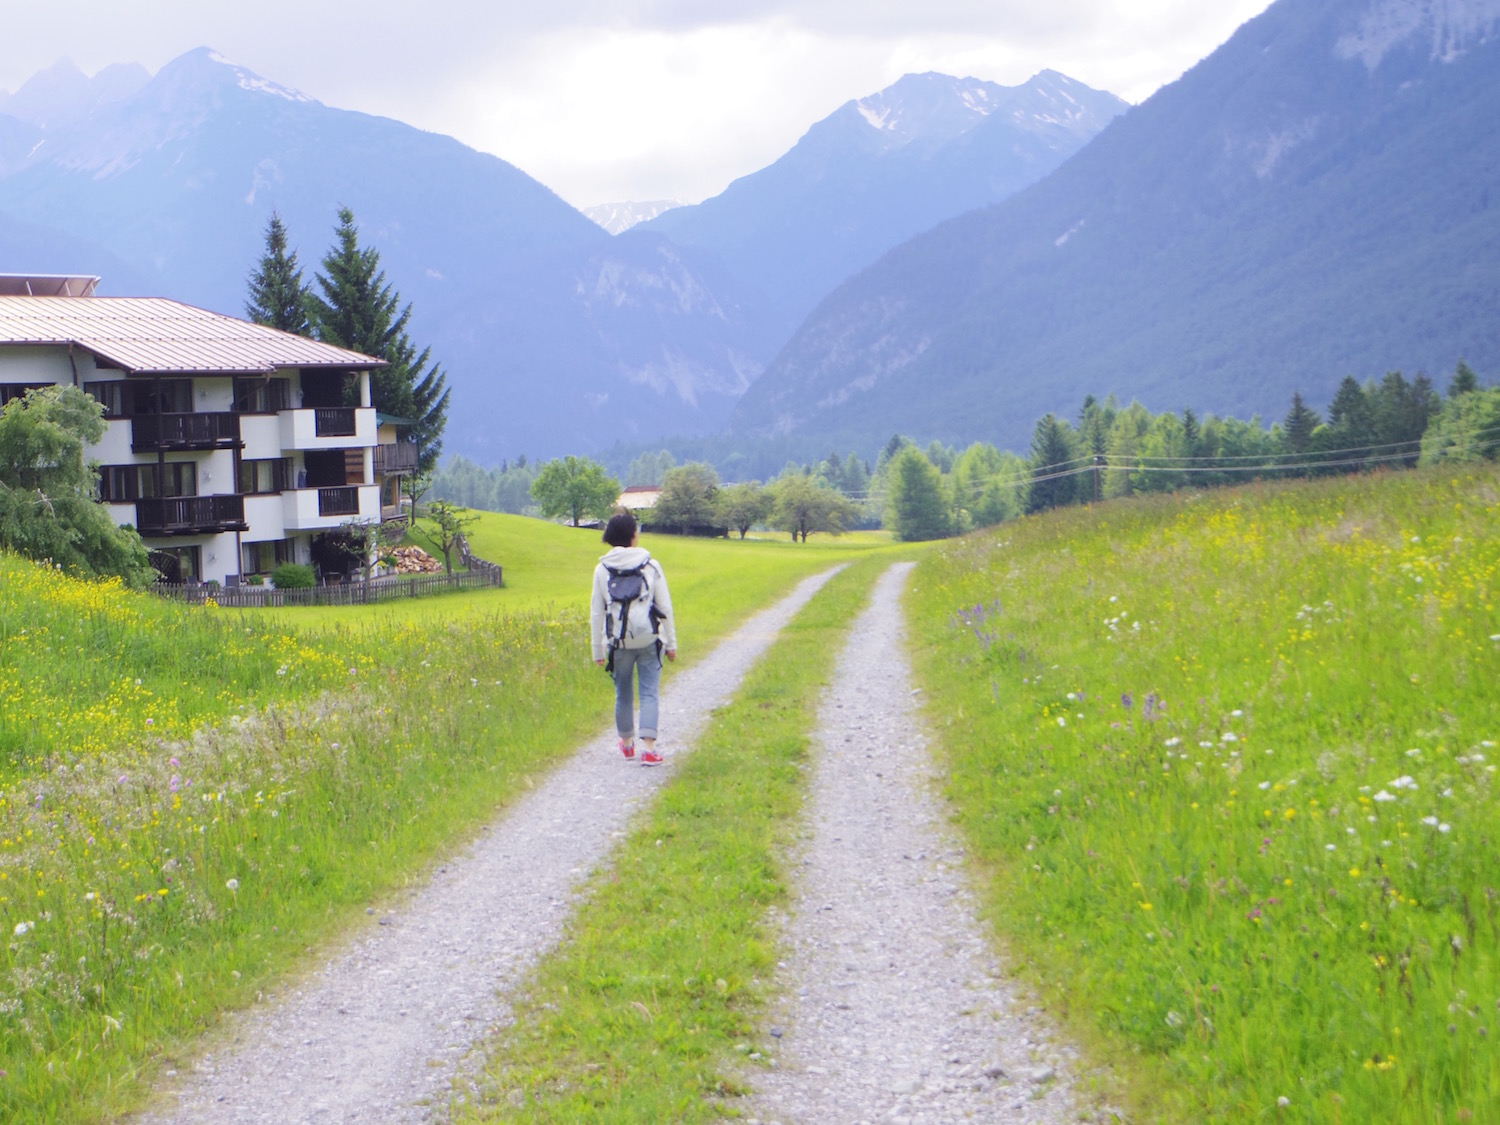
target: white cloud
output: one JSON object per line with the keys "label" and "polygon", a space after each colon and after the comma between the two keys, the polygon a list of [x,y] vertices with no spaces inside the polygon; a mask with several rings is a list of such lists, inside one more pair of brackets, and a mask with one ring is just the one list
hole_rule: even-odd
{"label": "white cloud", "polygon": [[413,7],[398,0],[369,0],[352,19],[348,5],[316,0],[266,0],[255,6],[204,4],[199,0],[161,0],[148,6],[85,0],[71,5],[32,5],[7,16],[7,49],[0,63],[0,88],[13,88],[66,53],[90,73],[111,62],[139,60],[154,69],[193,46],[210,45],[259,73],[337,106],[387,115],[454,136],[513,162],[580,206],[613,199],[703,198],[786,151],[809,125],[847,100],[873,92],[907,72],[934,69],[1013,84],[1048,66],[1137,102],[1207,54],[1269,0],[1061,0],[1046,6],[1027,0],[862,0],[729,0],[711,5],[685,0],[643,0],[628,7],[591,0],[541,4],[471,0]]}

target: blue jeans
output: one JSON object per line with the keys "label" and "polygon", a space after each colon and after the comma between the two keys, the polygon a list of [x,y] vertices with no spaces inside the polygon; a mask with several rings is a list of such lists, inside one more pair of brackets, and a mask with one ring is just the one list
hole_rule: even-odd
{"label": "blue jeans", "polygon": [[661,656],[654,645],[639,649],[621,648],[614,651],[614,677],[616,688],[616,725],[621,737],[629,739],[636,731],[634,708],[633,673],[638,670],[640,711],[639,736],[644,739],[656,740],[659,708],[659,687],[662,668]]}

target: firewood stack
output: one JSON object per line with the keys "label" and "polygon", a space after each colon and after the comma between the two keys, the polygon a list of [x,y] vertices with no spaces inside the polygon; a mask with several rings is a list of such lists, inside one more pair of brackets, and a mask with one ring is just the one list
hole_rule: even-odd
{"label": "firewood stack", "polygon": [[416,546],[400,546],[393,551],[395,573],[402,575],[409,575],[440,572],[444,569],[442,562]]}

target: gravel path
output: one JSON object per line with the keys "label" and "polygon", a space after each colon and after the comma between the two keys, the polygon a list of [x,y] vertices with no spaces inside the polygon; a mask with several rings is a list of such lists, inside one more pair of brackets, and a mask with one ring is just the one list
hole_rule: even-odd
{"label": "gravel path", "polygon": [[[151,1125],[198,1123],[396,1123],[425,1121],[446,1108],[459,1062],[510,1013],[504,996],[561,936],[563,923],[577,903],[577,887],[623,834],[633,813],[655,793],[671,771],[629,765],[619,756],[612,728],[592,741],[480,834],[478,840],[435,872],[428,883],[372,922],[329,962],[270,1005],[235,1016],[187,1075],[167,1077],[162,1107],[138,1119]],[[705,659],[671,678],[662,699],[663,751],[689,748],[703,730],[711,710],[728,702],[744,675],[798,610],[831,577],[832,571],[803,581],[789,597],[752,618]]]}
{"label": "gravel path", "polygon": [[820,747],[809,802],[809,839],[803,856],[797,905],[784,925],[788,960],[777,976],[786,997],[767,1042],[780,1041],[773,1068],[754,1071],[749,1081],[759,1089],[745,1110],[752,1120],[825,1125],[866,1122],[982,1122],[1051,1123],[1078,1120],[1068,1081],[1070,1050],[1053,1047],[1038,1011],[1022,1008],[988,946],[963,874],[963,856],[932,786],[935,775],[914,710],[900,602],[910,563],[888,570],[855,626],[820,714]]}

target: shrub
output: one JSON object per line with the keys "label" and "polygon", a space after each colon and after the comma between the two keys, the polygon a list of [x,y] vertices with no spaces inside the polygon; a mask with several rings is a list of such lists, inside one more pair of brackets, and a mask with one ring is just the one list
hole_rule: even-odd
{"label": "shrub", "polygon": [[277,589],[292,589],[313,587],[316,583],[316,577],[313,568],[307,564],[285,563],[274,568],[270,578]]}

